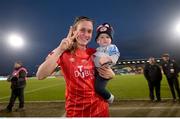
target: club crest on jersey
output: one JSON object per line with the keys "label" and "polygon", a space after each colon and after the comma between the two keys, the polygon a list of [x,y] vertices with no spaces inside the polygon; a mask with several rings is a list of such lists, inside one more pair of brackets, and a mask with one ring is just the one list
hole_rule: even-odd
{"label": "club crest on jersey", "polygon": [[88,63],[87,62],[87,60],[84,59],[80,61],[83,63],[84,64]]}
{"label": "club crest on jersey", "polygon": [[75,58],[70,58],[69,61],[71,62],[75,62]]}

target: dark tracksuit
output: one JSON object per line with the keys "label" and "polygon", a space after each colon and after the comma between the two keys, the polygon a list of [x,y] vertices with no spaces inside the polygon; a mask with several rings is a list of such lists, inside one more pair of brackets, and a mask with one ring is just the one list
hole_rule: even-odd
{"label": "dark tracksuit", "polygon": [[[24,89],[26,85],[26,79],[25,79],[27,74],[24,70],[20,70],[19,75],[19,77],[13,77],[13,76],[7,80],[11,82],[11,95],[8,106],[7,107],[8,110],[12,111],[12,106],[13,108],[16,99],[18,96],[19,102],[19,108],[23,108],[24,106]],[[22,67],[15,69],[16,70],[20,69]]]}
{"label": "dark tracksuit", "polygon": [[162,79],[162,75],[160,67],[156,64],[152,65],[148,63],[145,65],[144,71],[144,75],[147,80],[149,88],[150,95],[149,93],[149,95],[151,100],[154,100],[154,87],[155,89],[157,99],[157,101],[160,101],[161,100],[160,93],[160,84]]}
{"label": "dark tracksuit", "polygon": [[172,94],[173,99],[176,99],[176,96],[174,88],[176,89],[179,99],[180,99],[180,91],[179,87],[178,74],[179,70],[177,65],[175,61],[170,60],[167,62],[162,62],[162,65],[163,71],[167,79],[169,86],[170,89]]}

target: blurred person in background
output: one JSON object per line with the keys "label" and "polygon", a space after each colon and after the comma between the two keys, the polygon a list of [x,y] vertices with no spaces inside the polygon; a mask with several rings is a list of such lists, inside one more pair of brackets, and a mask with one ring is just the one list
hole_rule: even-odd
{"label": "blurred person in background", "polygon": [[[149,93],[150,99],[152,102],[157,101],[157,102],[161,101],[160,90],[160,88],[162,77],[161,69],[159,65],[157,64],[156,63],[155,58],[153,57],[151,57],[147,60],[149,61],[145,66],[144,71],[144,75],[147,80],[149,89]],[[157,100],[155,100],[154,93],[154,88],[155,90]]]}
{"label": "blurred person in background", "polygon": [[12,112],[12,109],[16,100],[17,96],[19,100],[19,108],[18,108],[14,111],[24,111],[24,89],[26,86],[27,71],[25,67],[23,65],[21,61],[16,61],[14,64],[14,68],[12,74],[8,77],[7,81],[10,82],[11,82],[11,95],[8,106],[4,109],[0,111],[8,112]]}
{"label": "blurred person in background", "polygon": [[170,54],[166,53],[162,55],[162,60],[163,58],[162,64],[162,68],[168,82],[169,86],[170,89],[172,94],[173,100],[174,102],[177,101],[176,99],[175,88],[177,93],[177,94],[179,98],[179,102],[180,100],[180,93],[179,84],[178,77],[179,69],[177,63],[176,64],[175,60],[171,60],[169,55]]}

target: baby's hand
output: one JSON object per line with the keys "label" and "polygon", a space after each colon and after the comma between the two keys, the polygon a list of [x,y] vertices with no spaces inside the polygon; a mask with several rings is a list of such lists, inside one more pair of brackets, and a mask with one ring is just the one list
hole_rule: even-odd
{"label": "baby's hand", "polygon": [[102,56],[99,60],[100,65],[102,65],[109,62],[112,62],[111,58],[107,56]]}

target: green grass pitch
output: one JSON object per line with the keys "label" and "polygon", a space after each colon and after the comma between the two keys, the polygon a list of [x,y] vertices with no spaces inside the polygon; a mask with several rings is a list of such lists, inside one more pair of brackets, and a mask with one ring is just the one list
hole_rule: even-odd
{"label": "green grass pitch", "polygon": [[[147,99],[149,98],[149,94],[147,82],[144,77],[143,75],[117,75],[114,79],[110,80],[107,87],[110,92],[115,95],[116,99],[120,99],[118,100],[125,99]],[[65,88],[65,82],[63,78],[51,78],[43,80],[38,80],[35,78],[29,78],[28,82],[27,80],[27,85],[25,89],[25,100],[28,101],[55,101],[64,100]],[[10,83],[6,81],[0,81],[0,102],[8,101],[11,92],[10,87]],[[171,98],[171,94],[167,83],[167,81],[164,76],[163,79],[161,82],[161,97],[164,98]]]}

